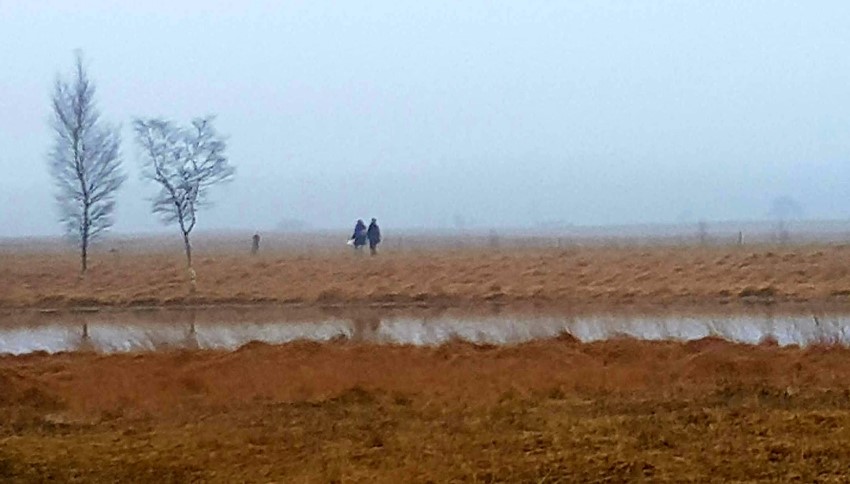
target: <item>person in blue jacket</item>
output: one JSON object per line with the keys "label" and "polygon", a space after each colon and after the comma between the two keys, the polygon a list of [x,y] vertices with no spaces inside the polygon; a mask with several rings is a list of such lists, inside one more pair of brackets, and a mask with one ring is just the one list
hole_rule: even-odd
{"label": "person in blue jacket", "polygon": [[355,226],[353,234],[351,238],[354,248],[358,250],[362,249],[367,243],[367,228],[363,220],[358,220]]}
{"label": "person in blue jacket", "polygon": [[377,255],[377,247],[381,240],[381,233],[376,218],[372,218],[367,230],[367,237],[369,244],[371,256]]}

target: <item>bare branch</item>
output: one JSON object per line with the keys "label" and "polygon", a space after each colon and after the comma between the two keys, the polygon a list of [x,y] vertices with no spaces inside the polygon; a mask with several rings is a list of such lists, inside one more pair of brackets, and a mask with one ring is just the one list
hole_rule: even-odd
{"label": "bare branch", "polygon": [[115,203],[114,196],[127,177],[121,170],[120,137],[118,128],[101,122],[100,115],[94,100],[96,90],[94,84],[90,81],[81,55],[78,51],[72,78],[70,83],[57,76],[51,101],[52,115],[51,125],[54,135],[54,144],[48,156],[48,166],[56,188],[56,198],[59,208],[60,222],[64,225],[66,233],[79,243],[81,251],[81,271],[85,273],[87,266],[87,251],[90,241],[112,226]]}
{"label": "bare branch", "polygon": [[152,211],[160,217],[165,224],[177,223],[183,235],[188,263],[191,268],[191,246],[189,237],[197,222],[197,210],[207,204],[207,191],[210,187],[231,180],[235,172],[225,155],[226,143],[223,137],[217,133],[213,126],[214,117],[195,118],[189,127],[181,127],[163,119],[136,119],[133,124],[137,142],[143,150],[142,173],[144,178],[154,181],[159,185],[159,192],[152,200]]}

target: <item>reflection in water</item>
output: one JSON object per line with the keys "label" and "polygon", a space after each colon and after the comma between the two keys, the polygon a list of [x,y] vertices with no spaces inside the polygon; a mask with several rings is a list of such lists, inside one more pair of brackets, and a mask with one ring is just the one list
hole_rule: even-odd
{"label": "reflection in water", "polygon": [[197,314],[195,310],[190,310],[189,328],[181,346],[182,348],[189,349],[200,349],[200,345],[198,341],[197,336],[196,324]]}
{"label": "reflection in water", "polygon": [[352,329],[351,340],[360,342],[369,341],[376,341],[381,324],[381,318],[375,314],[367,314],[365,315],[359,315],[352,318]]}
{"label": "reflection in water", "polygon": [[104,352],[153,351],[179,348],[232,350],[251,341],[279,344],[298,340],[327,341],[340,339],[385,344],[435,345],[454,340],[460,340],[483,344],[511,344],[556,337],[567,332],[584,342],[623,336],[652,340],[690,340],[713,336],[736,342],[757,343],[767,338],[775,339],[780,345],[823,343],[850,344],[850,316],[837,315],[816,317],[803,315],[663,316],[533,316],[502,314],[482,316],[455,316],[439,313],[422,316],[384,315],[372,312],[360,313],[351,317],[329,316],[319,321],[251,322],[250,314],[241,316],[237,322],[210,321],[190,310],[163,322],[157,312],[146,318],[134,313],[132,317],[116,313],[96,318],[84,315],[57,316],[55,321],[44,323],[20,323],[5,321],[0,327],[0,353],[22,354],[31,352],[92,351]]}
{"label": "reflection in water", "polygon": [[82,332],[79,344],[79,351],[96,351],[96,348],[93,344],[89,335],[88,323],[82,323]]}

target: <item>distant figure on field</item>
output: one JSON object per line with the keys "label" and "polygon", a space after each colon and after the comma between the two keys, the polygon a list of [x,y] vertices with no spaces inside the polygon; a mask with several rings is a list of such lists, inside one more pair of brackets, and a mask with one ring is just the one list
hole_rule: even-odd
{"label": "distant figure on field", "polygon": [[381,240],[381,233],[376,218],[372,218],[369,226],[367,230],[367,237],[369,242],[370,252],[372,256],[377,255],[377,247]]}
{"label": "distant figure on field", "polygon": [[252,242],[251,253],[252,255],[256,255],[258,253],[259,249],[260,241],[260,237],[258,233],[255,233],[252,238]]}
{"label": "distant figure on field", "polygon": [[354,248],[359,251],[366,245],[367,239],[367,229],[365,224],[362,220],[358,220],[355,226],[353,234],[351,238]]}

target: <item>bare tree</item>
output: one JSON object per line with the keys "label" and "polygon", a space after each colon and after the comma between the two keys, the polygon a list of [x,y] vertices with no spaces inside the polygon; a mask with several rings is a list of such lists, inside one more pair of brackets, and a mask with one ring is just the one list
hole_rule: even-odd
{"label": "bare tree", "polygon": [[48,157],[50,173],[57,187],[56,199],[60,210],[60,220],[69,236],[73,237],[79,244],[80,252],[81,274],[85,274],[88,264],[88,250],[91,241],[112,226],[115,203],[114,196],[127,177],[121,170],[120,143],[120,133],[118,128],[102,122],[95,101],[95,86],[89,78],[81,54],[78,50],[72,79],[68,82],[57,76],[52,97],[52,115],[51,124],[54,134],[54,143]]}
{"label": "bare tree", "polygon": [[169,121],[160,119],[135,119],[134,124],[136,138],[143,151],[143,177],[159,184],[161,190],[153,199],[152,211],[160,216],[166,224],[176,223],[179,227],[183,238],[188,267],[192,275],[192,251],[190,235],[197,223],[197,211],[206,204],[207,191],[211,186],[231,180],[235,171],[224,154],[226,147],[225,139],[213,128],[213,116],[193,119],[190,127],[178,126]]}

